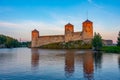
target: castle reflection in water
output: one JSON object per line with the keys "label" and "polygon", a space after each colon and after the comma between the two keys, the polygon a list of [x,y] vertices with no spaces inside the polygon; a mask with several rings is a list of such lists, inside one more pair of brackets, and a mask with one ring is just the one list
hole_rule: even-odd
{"label": "castle reflection in water", "polygon": [[37,48],[35,48],[33,49],[32,50],[31,63],[33,68],[35,68],[39,66],[39,58],[40,56]]}
{"label": "castle reflection in water", "polygon": [[75,55],[74,52],[72,52],[66,51],[65,58],[65,73],[66,77],[68,77],[72,76],[72,75],[74,72],[74,61],[75,63],[74,59]]}
{"label": "castle reflection in water", "polygon": [[[91,51],[87,51],[83,53],[78,54],[77,55],[75,51],[72,51],[66,50],[66,52],[64,56],[65,58],[64,63],[65,63],[64,67],[65,75],[68,79],[70,77],[74,74],[75,70],[75,62],[76,60],[80,60],[82,63],[79,64],[83,66],[83,74],[84,78],[86,78],[88,80],[94,80],[94,69],[99,70],[97,69],[101,69],[102,57],[102,53],[94,53]],[[31,55],[31,64],[32,68],[36,68],[38,67],[40,62],[39,63],[40,59],[40,54],[37,48],[34,48],[30,51],[32,52]],[[119,59],[119,64],[120,62],[120,57]]]}

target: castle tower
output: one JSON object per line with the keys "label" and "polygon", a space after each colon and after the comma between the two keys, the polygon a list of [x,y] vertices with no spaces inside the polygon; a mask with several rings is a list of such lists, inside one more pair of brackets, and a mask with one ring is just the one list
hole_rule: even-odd
{"label": "castle tower", "polygon": [[71,24],[69,23],[65,25],[65,42],[69,42],[68,41],[72,40],[72,35],[74,31],[74,26]]}
{"label": "castle tower", "polygon": [[88,39],[92,39],[93,37],[93,22],[91,22],[91,21],[87,19],[87,20],[82,23],[82,28],[83,36],[82,34],[83,40]]}
{"label": "castle tower", "polygon": [[37,43],[39,36],[39,30],[38,32],[35,28],[32,32],[32,43],[31,47],[37,47]]}

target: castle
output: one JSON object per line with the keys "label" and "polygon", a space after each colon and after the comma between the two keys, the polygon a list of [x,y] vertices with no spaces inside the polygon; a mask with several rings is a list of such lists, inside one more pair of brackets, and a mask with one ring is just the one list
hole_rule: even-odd
{"label": "castle", "polygon": [[62,42],[66,42],[80,40],[87,41],[91,41],[91,40],[93,37],[93,22],[91,22],[91,21],[87,19],[87,20],[82,23],[82,31],[80,32],[74,32],[74,25],[73,25],[69,23],[65,25],[65,31],[64,35],[56,35],[44,36],[40,36],[39,34],[39,30],[38,32],[35,28],[32,32],[32,42],[31,47],[40,47],[40,46],[52,43]]}

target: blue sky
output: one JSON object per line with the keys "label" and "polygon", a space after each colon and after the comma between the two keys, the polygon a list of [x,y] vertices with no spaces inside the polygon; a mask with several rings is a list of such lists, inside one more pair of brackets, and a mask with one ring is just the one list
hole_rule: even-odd
{"label": "blue sky", "polygon": [[94,24],[94,32],[99,32],[105,40],[106,39],[111,39],[115,42],[116,42],[118,33],[120,30],[120,0],[0,0],[0,34],[11,36],[19,40],[20,38],[24,41],[31,40],[31,31],[36,28],[37,29],[40,31],[40,35],[45,35],[60,34],[64,34],[64,25],[68,23],[68,22],[72,23],[75,27],[75,31],[81,31],[82,29],[82,22],[86,20],[87,18],[87,11],[88,13],[88,19],[92,21]]}

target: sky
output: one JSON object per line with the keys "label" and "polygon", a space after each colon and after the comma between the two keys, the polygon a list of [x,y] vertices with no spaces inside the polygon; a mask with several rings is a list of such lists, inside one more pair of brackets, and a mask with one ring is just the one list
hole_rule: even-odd
{"label": "sky", "polygon": [[82,22],[83,22],[87,19],[88,19],[93,22],[94,32],[100,33],[103,39],[112,39],[116,44],[118,33],[120,30],[120,0],[0,0],[0,34],[4,34],[5,35],[10,36],[19,40],[21,39],[23,41],[30,41],[31,39],[31,31],[34,29],[36,29],[41,32],[40,33],[41,36],[47,35],[51,35],[64,34],[64,25],[65,25],[70,22],[70,23],[74,25],[75,32],[76,31],[82,31]]}

